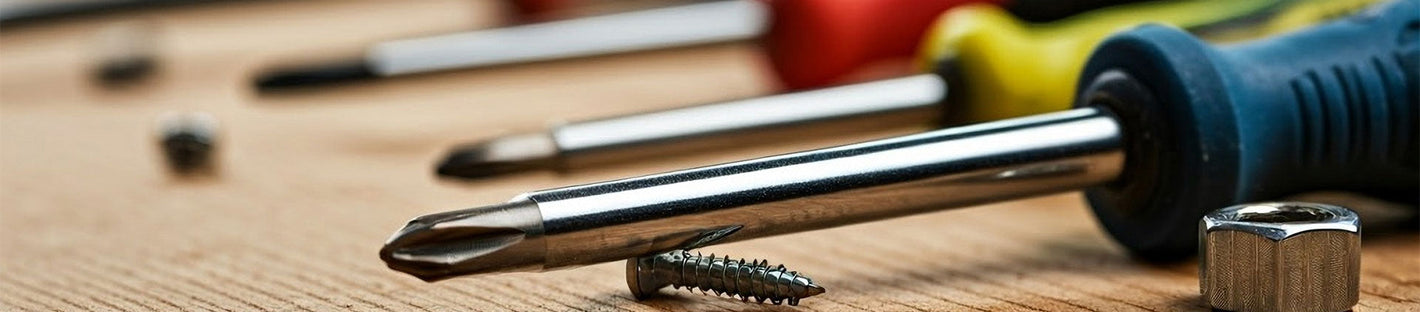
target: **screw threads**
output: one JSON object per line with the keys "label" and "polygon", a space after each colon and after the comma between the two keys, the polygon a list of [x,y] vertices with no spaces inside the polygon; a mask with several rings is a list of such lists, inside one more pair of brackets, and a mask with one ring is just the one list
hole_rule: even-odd
{"label": "screw threads", "polygon": [[740,259],[734,260],[728,257],[704,256],[682,250],[659,255],[653,257],[650,269],[651,273],[675,288],[699,289],[703,294],[710,291],[718,295],[727,295],[748,301],[752,298],[761,303],[767,300],[774,304],[781,304],[787,300],[790,305],[797,305],[800,299],[820,294],[826,290],[812,282],[810,278],[795,271],[790,271],[782,265],[773,266],[766,260],[750,260]]}

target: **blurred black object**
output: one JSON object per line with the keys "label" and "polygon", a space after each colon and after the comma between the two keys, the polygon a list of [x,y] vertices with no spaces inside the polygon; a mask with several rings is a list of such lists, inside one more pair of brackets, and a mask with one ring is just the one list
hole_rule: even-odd
{"label": "blurred black object", "polygon": [[256,84],[260,89],[275,90],[294,89],[316,85],[328,85],[375,79],[379,77],[368,64],[361,62],[342,62],[337,64],[314,67],[310,69],[304,68],[300,70],[282,71],[259,78]]}
{"label": "blurred black object", "polygon": [[98,72],[98,78],[110,84],[115,84],[130,81],[134,81],[146,76],[155,67],[155,61],[151,58],[123,58],[121,59],[116,59],[111,62],[106,62],[102,64]]}
{"label": "blurred black object", "polygon": [[230,0],[69,0],[65,1],[43,0],[20,0],[0,2],[0,27],[10,28],[20,26],[36,24],[40,22],[87,15],[127,11],[152,8],[223,2]]}
{"label": "blurred black object", "polygon": [[[1022,20],[1030,22],[1049,22],[1065,18],[1079,13],[1116,5],[1126,4],[1147,1],[1137,0],[1009,0],[1010,5],[1006,7],[1009,12]],[[1170,1],[1168,0],[1152,0],[1156,1]]]}
{"label": "blurred black object", "polygon": [[147,22],[126,22],[106,27],[97,34],[93,69],[94,79],[104,87],[116,88],[134,84],[149,76],[158,66],[156,27]]}
{"label": "blurred black object", "polygon": [[160,119],[160,145],[167,163],[172,171],[179,174],[215,173],[215,167],[212,160],[215,148],[217,122],[211,115],[204,113],[169,113]]}

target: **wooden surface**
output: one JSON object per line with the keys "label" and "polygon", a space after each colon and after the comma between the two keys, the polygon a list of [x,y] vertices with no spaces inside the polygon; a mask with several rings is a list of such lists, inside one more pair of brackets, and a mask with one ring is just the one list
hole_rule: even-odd
{"label": "wooden surface", "polygon": [[[830,291],[797,307],[764,306],[666,289],[671,296],[640,302],[629,299],[621,262],[553,272],[493,275],[426,283],[385,268],[375,253],[385,238],[411,217],[432,212],[500,202],[520,192],[854,141],[890,134],[878,133],[658,160],[564,175],[536,173],[478,182],[441,181],[431,174],[433,162],[452,144],[540,126],[552,120],[577,119],[762,94],[772,91],[752,45],[729,45],[436,75],[280,96],[258,96],[249,88],[251,75],[274,64],[351,55],[362,44],[386,38],[495,24],[493,1],[420,1],[260,2],[93,18],[0,32],[0,248],[0,310],[387,311],[518,310],[745,310],[872,311],[1201,310],[1194,263],[1159,266],[1134,262],[1099,230],[1077,194],[1059,195],[718,246],[704,251],[771,260],[808,274]],[[1360,311],[1416,311],[1420,297],[1420,236],[1404,231],[1365,237]],[[142,16],[156,29],[162,68],[144,84],[116,90],[99,88],[88,79],[96,31]],[[155,144],[156,118],[166,111],[208,111],[221,121],[220,174],[208,179],[177,179],[166,174]]]}

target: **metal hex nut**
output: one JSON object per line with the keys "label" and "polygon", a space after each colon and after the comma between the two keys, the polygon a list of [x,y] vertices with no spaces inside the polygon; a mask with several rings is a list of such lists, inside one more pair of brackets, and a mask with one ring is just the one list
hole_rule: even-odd
{"label": "metal hex nut", "polygon": [[1333,312],[1349,310],[1359,300],[1360,234],[1359,217],[1349,209],[1329,205],[1293,202],[1279,202],[1240,205],[1224,208],[1206,215],[1200,223],[1200,286],[1203,299],[1214,308],[1242,312],[1287,312],[1300,311]]}

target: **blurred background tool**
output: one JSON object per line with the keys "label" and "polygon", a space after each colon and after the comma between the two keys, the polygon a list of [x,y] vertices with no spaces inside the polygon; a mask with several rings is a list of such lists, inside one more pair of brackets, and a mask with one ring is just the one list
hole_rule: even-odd
{"label": "blurred background tool", "polygon": [[[216,0],[0,0],[0,26],[12,31],[34,25],[60,25],[64,21],[84,23],[82,17],[97,17],[89,19],[119,18],[114,26],[108,26],[96,33],[98,43],[95,48],[99,65],[95,65],[95,79],[105,87],[118,87],[132,85],[154,71],[160,60],[156,55],[160,46],[171,43],[160,42],[158,34],[170,27],[154,21],[179,8],[202,7],[233,7],[242,5],[242,1]],[[508,20],[516,22],[524,22],[583,13],[604,11],[620,6],[643,5],[641,2],[667,2],[662,0],[619,1],[618,5],[607,4],[612,0],[505,0],[510,12]]]}
{"label": "blurred background tool", "polygon": [[[9,27],[34,24],[38,22],[49,21],[95,14],[109,14],[146,9],[226,2],[235,2],[230,0],[2,0],[0,4],[0,26]],[[597,0],[508,0],[517,13],[515,20],[536,20],[555,15],[578,2],[591,2]]]}
{"label": "blurred background tool", "polygon": [[158,64],[157,37],[157,27],[147,22],[135,21],[131,22],[120,23],[106,27],[96,34],[96,46],[93,50],[97,55],[94,59],[94,77],[103,87],[121,87],[130,85],[147,77],[156,70]]}
{"label": "blurred background tool", "polygon": [[1208,30],[1202,34],[1250,34],[1277,33],[1314,23],[1333,15],[1312,15],[1304,20],[1297,15],[1346,3],[1333,11],[1362,7],[1371,0],[1343,1],[1208,0],[1128,4],[1092,11],[1052,23],[1030,24],[1014,18],[1000,8],[987,5],[966,5],[942,15],[923,46],[922,58],[934,73],[792,93],[563,124],[546,132],[511,135],[455,147],[436,167],[437,174],[453,177],[474,178],[533,169],[568,170],[621,161],[644,161],[646,157],[706,150],[713,147],[740,146],[887,128],[920,127],[945,123],[951,125],[1067,109],[1078,72],[1092,47],[1110,33],[1145,22],[1160,22],[1191,29]]}
{"label": "blurred background tool", "polygon": [[390,268],[430,281],[480,273],[545,270],[626,259],[649,254],[910,215],[949,208],[1083,189],[1102,226],[1134,255],[1151,260],[1179,260],[1197,249],[1197,219],[1214,208],[1320,189],[1354,190],[1411,201],[1420,185],[1420,126],[1420,28],[1420,0],[1408,0],[1379,5],[1350,18],[1273,38],[1217,49],[1178,29],[1153,24],[1117,34],[1101,43],[1084,66],[1076,109],[772,157],[522,194],[503,204],[433,214],[413,219],[389,239],[379,254]]}
{"label": "blurred background tool", "polygon": [[364,79],[477,67],[529,62],[747,39],[762,32],[767,19],[765,10],[759,2],[747,0],[715,1],[662,8],[493,29],[383,42],[370,47],[360,60],[349,60],[298,68],[277,69],[256,79],[258,88],[265,90],[325,84]]}
{"label": "blurred background tool", "polygon": [[209,3],[226,2],[231,0],[5,0],[0,2],[0,27],[14,27],[34,24],[38,22],[62,19],[92,14],[106,14],[145,9]]}
{"label": "blurred background tool", "polygon": [[905,63],[917,48],[918,40],[938,13],[954,6],[967,3],[1000,3],[1035,18],[1056,18],[1087,9],[1128,1],[1122,0],[1089,0],[1064,4],[1040,0],[869,0],[855,1],[821,0],[723,0],[698,2],[668,7],[436,36],[390,41],[371,46],[360,59],[293,68],[281,68],[257,78],[258,89],[268,90],[334,83],[373,78],[631,52],[746,40],[761,38],[772,67],[783,85],[791,89],[814,87],[842,81],[856,72],[872,70],[867,67],[892,67],[883,64]]}
{"label": "blurred background tool", "polygon": [[[880,1],[785,0],[767,3],[756,0],[725,0],[700,2],[668,7],[461,33],[383,42],[371,47],[361,60],[350,60],[304,68],[281,69],[258,78],[258,88],[270,89],[332,83],[352,80],[541,61],[747,40],[767,33],[772,37],[814,35],[799,32],[824,32],[828,40],[854,42],[919,36],[933,14],[953,5],[972,0]],[[867,32],[845,32],[837,27],[849,27],[846,23],[878,25]],[[784,48],[795,49],[792,53],[806,53],[808,47],[792,46],[798,41],[768,39]],[[771,30],[771,20],[778,26],[790,29]],[[817,53],[837,54],[832,48]],[[878,46],[861,46],[857,49],[870,50]]]}

